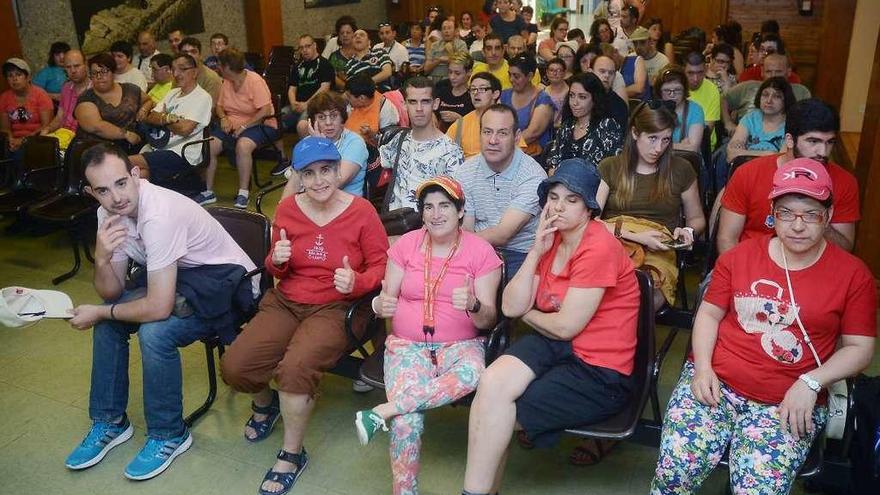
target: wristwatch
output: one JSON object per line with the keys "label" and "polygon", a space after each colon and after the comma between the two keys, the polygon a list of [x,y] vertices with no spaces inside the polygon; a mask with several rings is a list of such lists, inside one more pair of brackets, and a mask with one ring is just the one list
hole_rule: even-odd
{"label": "wristwatch", "polygon": [[809,374],[804,373],[799,376],[799,379],[805,383],[810,389],[817,393],[821,391],[821,384],[810,376]]}
{"label": "wristwatch", "polygon": [[475,303],[473,307],[469,309],[470,314],[471,313],[477,313],[480,311],[481,307],[481,302],[479,299],[475,299]]}

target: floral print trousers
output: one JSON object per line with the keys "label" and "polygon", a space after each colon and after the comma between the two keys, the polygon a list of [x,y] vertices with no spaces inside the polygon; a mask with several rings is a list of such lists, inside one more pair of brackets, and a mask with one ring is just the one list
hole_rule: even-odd
{"label": "floral print trousers", "polygon": [[[399,415],[391,419],[390,432],[390,452],[394,495],[414,495],[418,493],[418,484],[417,480],[420,464],[421,435],[424,430],[424,416],[423,411],[452,403],[475,390],[480,376],[485,367],[483,338],[452,342],[431,344],[403,339],[391,335],[387,337],[384,358],[384,374],[387,398],[394,406]],[[436,365],[432,362],[430,354],[431,348],[435,349]]]}
{"label": "floral print trousers", "polygon": [[658,462],[651,488],[651,495],[695,493],[721,459],[729,444],[730,482],[735,495],[784,494],[789,492],[798,471],[805,460],[817,432],[823,428],[827,418],[827,408],[819,405],[813,409],[813,432],[798,440],[781,429],[776,406],[759,403],[739,395],[722,382],[720,404],[714,408],[698,402],[691,391],[691,382],[694,375],[694,363],[687,362],[669,401],[664,421]]}

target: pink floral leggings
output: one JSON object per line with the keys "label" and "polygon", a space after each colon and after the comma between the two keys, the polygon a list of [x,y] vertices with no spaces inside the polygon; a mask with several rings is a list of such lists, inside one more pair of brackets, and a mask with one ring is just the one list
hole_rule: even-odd
{"label": "pink floral leggings", "polygon": [[[454,342],[430,344],[399,338],[392,335],[387,338],[384,359],[384,373],[387,397],[399,414],[390,420],[390,452],[394,495],[414,495],[418,493],[418,476],[420,465],[421,434],[424,430],[424,418],[423,411],[449,404],[467,395],[476,389],[480,375],[485,368],[484,339],[480,338]],[[436,366],[431,362],[429,345],[435,349],[437,362]]]}

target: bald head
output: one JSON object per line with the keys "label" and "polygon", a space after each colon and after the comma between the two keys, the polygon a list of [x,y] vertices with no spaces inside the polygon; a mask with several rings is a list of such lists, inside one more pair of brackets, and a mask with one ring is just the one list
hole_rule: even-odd
{"label": "bald head", "polygon": [[787,78],[790,73],[790,68],[787,56],[781,54],[775,53],[773,54],[768,54],[764,59],[762,65],[762,76],[764,80],[774,77],[782,77]]}
{"label": "bald head", "polygon": [[138,36],[137,42],[138,46],[138,49],[142,57],[148,57],[154,53],[156,49],[156,41],[154,35],[149,31],[142,31]]}
{"label": "bald head", "polygon": [[600,55],[594,59],[592,67],[592,72],[599,78],[606,90],[610,90],[617,72],[615,61],[611,58],[605,55]]}
{"label": "bald head", "polygon": [[86,66],[84,56],[80,50],[73,49],[66,52],[64,60],[64,66],[68,79],[76,84],[84,83],[88,76],[88,67]]}

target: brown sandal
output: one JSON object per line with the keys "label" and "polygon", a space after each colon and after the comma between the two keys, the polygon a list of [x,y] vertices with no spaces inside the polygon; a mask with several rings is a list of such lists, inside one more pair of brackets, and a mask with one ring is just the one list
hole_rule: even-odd
{"label": "brown sandal", "polygon": [[534,449],[535,447],[534,443],[529,439],[525,431],[521,430],[517,432],[516,437],[517,441],[522,448],[528,450]]}
{"label": "brown sandal", "polygon": [[617,441],[611,440],[585,439],[582,444],[574,448],[569,457],[569,462],[574,465],[579,466],[591,466],[599,463],[612,449],[617,443]]}

